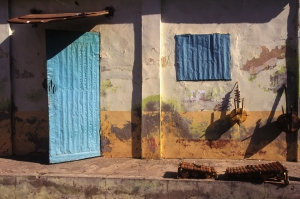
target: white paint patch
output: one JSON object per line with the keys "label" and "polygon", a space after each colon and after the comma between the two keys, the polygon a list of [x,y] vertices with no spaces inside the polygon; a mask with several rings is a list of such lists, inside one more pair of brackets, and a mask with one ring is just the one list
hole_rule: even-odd
{"label": "white paint patch", "polygon": [[207,95],[207,91],[203,90],[199,90],[195,92],[193,89],[191,92],[191,96],[187,98],[186,97],[184,101],[186,102],[190,102],[201,101],[201,100],[203,101],[207,101],[205,96]]}

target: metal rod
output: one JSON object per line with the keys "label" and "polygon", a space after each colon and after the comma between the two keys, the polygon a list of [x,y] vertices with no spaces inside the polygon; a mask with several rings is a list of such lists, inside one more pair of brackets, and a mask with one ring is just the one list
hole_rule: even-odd
{"label": "metal rod", "polygon": [[237,107],[240,108],[240,91],[239,84],[237,84],[237,104],[238,102]]}
{"label": "metal rod", "polygon": [[243,107],[244,103],[244,98],[242,98],[242,108],[241,106],[242,110],[241,108],[241,114],[243,114],[243,109],[244,105]]}
{"label": "metal rod", "polygon": [[236,107],[236,99],[234,99],[235,112],[237,112]]}
{"label": "metal rod", "polygon": [[286,113],[287,115],[289,111],[288,110],[288,101],[287,88],[287,83],[285,83],[284,86],[285,95],[286,99]]}

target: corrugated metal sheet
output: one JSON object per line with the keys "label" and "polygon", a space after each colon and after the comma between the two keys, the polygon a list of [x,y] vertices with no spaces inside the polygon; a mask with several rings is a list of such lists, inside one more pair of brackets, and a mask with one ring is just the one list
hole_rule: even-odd
{"label": "corrugated metal sheet", "polygon": [[191,35],[179,35],[175,36],[176,42],[176,50],[177,76],[177,80],[231,80],[230,69],[230,36],[227,34],[209,34]]}
{"label": "corrugated metal sheet", "polygon": [[92,157],[100,155],[100,137],[99,133],[100,127],[99,74],[99,47],[100,49],[99,33],[84,33],[68,31],[62,31],[46,30],[47,54],[47,66],[49,113],[50,145],[49,153],[50,155],[50,163],[54,163],[75,160]]}

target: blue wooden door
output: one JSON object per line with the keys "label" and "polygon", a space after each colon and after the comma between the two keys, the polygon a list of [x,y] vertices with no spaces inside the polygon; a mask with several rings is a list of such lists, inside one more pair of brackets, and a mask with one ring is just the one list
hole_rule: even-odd
{"label": "blue wooden door", "polygon": [[48,85],[49,129],[49,159],[50,163],[55,163],[76,160],[98,156],[100,155],[100,113],[99,88],[100,80],[99,61],[100,39],[99,33],[88,32],[88,33],[70,31],[46,30],[47,73]]}

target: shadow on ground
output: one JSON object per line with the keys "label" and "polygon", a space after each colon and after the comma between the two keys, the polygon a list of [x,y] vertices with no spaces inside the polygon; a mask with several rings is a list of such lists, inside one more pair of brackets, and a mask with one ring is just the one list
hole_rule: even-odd
{"label": "shadow on ground", "polygon": [[10,156],[0,157],[0,158],[4,159],[20,161],[25,162],[29,162],[38,163],[44,165],[48,165],[49,163],[49,156],[47,155],[29,155],[31,156],[27,155],[29,156]]}
{"label": "shadow on ground", "polygon": [[170,178],[168,179],[172,178],[170,179],[176,179],[177,177],[177,172],[168,171],[164,173],[166,174],[163,175],[163,178]]}

